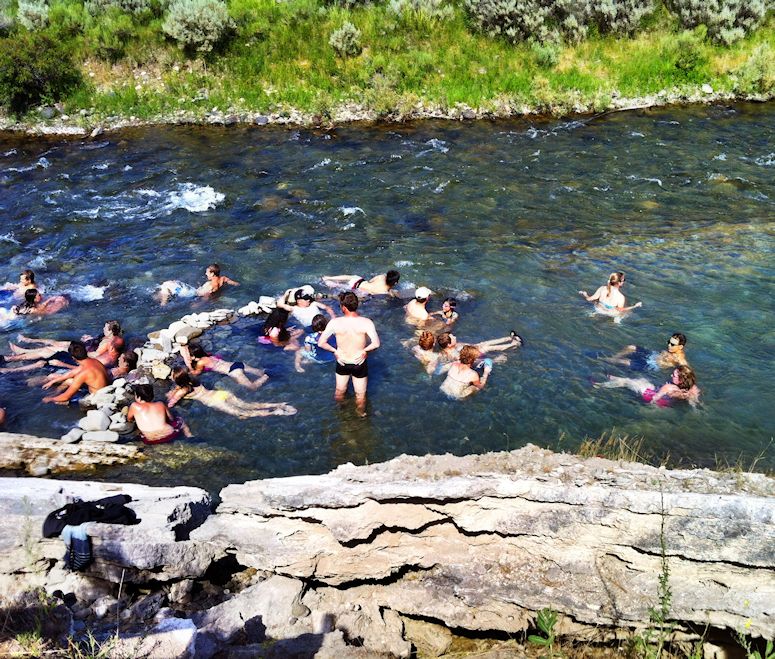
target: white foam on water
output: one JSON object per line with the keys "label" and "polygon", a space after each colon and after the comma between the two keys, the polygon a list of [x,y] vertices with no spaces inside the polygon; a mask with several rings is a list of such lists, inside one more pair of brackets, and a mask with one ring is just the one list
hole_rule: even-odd
{"label": "white foam on water", "polygon": [[135,193],[141,196],[155,197],[159,197],[160,193],[154,190],[150,189],[138,189]]}
{"label": "white foam on water", "polygon": [[722,161],[726,161],[727,159],[727,157],[725,153],[720,153],[713,158],[713,160]]}
{"label": "white foam on water", "polygon": [[430,147],[419,152],[414,157],[420,157],[429,153],[436,152],[442,153],[444,154],[448,152],[449,148],[444,140],[433,138],[424,143],[424,145]]}
{"label": "white foam on water", "polygon": [[54,258],[54,254],[47,254],[43,252],[34,257],[29,263],[29,267],[34,269],[38,269],[45,268],[48,261]]}
{"label": "white foam on water", "polygon": [[192,212],[202,212],[213,209],[221,202],[225,199],[225,195],[215,190],[210,186],[198,186],[192,183],[182,183],[177,190],[169,193],[168,200],[165,208],[169,214],[176,209],[182,208]]}
{"label": "white foam on water", "polygon": [[403,261],[396,261],[394,264],[397,268],[413,266],[414,262],[406,260],[401,260]]}
{"label": "white foam on water", "polygon": [[22,244],[14,237],[13,233],[7,233],[5,234],[0,234],[0,242],[5,242],[20,245]]}
{"label": "white foam on water", "polygon": [[349,230],[356,227],[355,223],[350,223],[345,225],[340,229],[343,231]]}
{"label": "white foam on water", "polygon": [[130,171],[134,168],[130,165],[126,165],[123,167],[123,171]]}
{"label": "white foam on water", "polygon": [[79,210],[74,210],[71,212],[75,215],[87,217],[91,219],[94,219],[98,217],[100,211],[99,207],[93,209]]}
{"label": "white foam on water", "polygon": [[359,207],[352,207],[342,206],[337,209],[346,217],[352,216],[359,212],[365,216],[365,211]]}
{"label": "white foam on water", "polygon": [[240,243],[250,239],[253,236],[242,236],[237,238],[232,242],[236,243]]}
{"label": "white foam on water", "polygon": [[16,149],[11,149],[11,150],[4,152],[2,156],[7,157],[18,154]]}
{"label": "white foam on water", "polygon": [[92,166],[92,169],[97,170],[107,170],[109,166],[109,163],[105,162],[97,164],[96,164]]}
{"label": "white foam on water", "polygon": [[662,180],[658,178],[650,177],[642,177],[634,175],[628,175],[627,178],[629,180],[633,180],[640,181],[657,184],[659,187],[663,187]]}
{"label": "white foam on water", "polygon": [[450,182],[449,180],[439,183],[433,191],[436,195],[437,194],[441,193],[447,186]]}
{"label": "white foam on water", "polygon": [[630,134],[631,137],[645,138],[645,134],[636,131],[632,131]]}
{"label": "white foam on water", "polygon": [[50,167],[50,163],[45,157],[41,157],[36,163],[36,167],[44,169],[46,169]]}
{"label": "white foam on water", "polygon": [[775,165],[775,152],[765,155],[761,156],[754,159],[755,164],[762,166],[769,167]]}
{"label": "white foam on water", "polygon": [[99,300],[104,298],[104,293],[107,287],[108,286],[96,286],[87,284],[87,285],[74,286],[64,291],[74,299],[83,302],[89,302]]}
{"label": "white foam on water", "polygon": [[324,159],[310,167],[306,170],[304,171],[312,171],[317,169],[320,168],[328,166],[333,161],[329,158],[324,158]]}
{"label": "white foam on water", "polygon": [[0,307],[0,328],[6,329],[13,323],[19,320],[19,316],[11,311],[11,309]]}

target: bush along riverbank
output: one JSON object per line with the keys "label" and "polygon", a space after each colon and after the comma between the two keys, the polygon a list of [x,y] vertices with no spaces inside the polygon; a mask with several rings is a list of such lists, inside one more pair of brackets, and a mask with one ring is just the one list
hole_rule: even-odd
{"label": "bush along riverbank", "polygon": [[328,124],[352,120],[428,117],[472,118],[533,113],[567,114],[680,102],[741,98],[770,99],[775,91],[775,23],[771,0],[711,0],[699,4],[691,0],[469,0],[397,0],[363,4],[361,0],[231,0],[34,0],[19,0],[17,6],[6,7],[0,18],[0,101],[4,128],[53,125],[59,133],[146,122],[270,123]]}

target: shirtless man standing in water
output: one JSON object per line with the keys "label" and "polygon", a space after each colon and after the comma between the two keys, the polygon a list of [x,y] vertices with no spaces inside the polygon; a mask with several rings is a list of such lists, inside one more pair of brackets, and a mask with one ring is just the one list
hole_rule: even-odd
{"label": "shirtless man standing in water", "polygon": [[[366,416],[366,397],[368,374],[367,358],[368,353],[380,347],[380,340],[373,321],[357,314],[359,300],[355,293],[349,291],[340,294],[339,299],[341,308],[344,315],[331,320],[319,338],[318,347],[333,353],[336,359],[336,378],[335,401],[340,402],[344,399],[349,381],[352,376],[357,411],[362,416]],[[327,342],[333,334],[336,338],[337,348],[332,346]]]}

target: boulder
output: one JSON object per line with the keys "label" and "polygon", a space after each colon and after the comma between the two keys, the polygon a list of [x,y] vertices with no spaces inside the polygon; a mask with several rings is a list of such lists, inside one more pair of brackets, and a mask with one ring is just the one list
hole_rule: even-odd
{"label": "boulder", "polygon": [[196,628],[191,620],[176,618],[169,618],[162,621],[152,628],[140,635],[126,636],[119,638],[111,645],[110,658],[120,659],[124,657],[142,657],[150,659],[193,659],[197,633]]}
{"label": "boulder", "polygon": [[67,433],[61,436],[60,441],[67,443],[73,443],[79,441],[82,437],[84,433],[84,430],[80,428],[73,428]]}
{"label": "boulder", "polygon": [[87,412],[86,416],[79,421],[79,427],[86,432],[100,431],[107,430],[109,427],[111,422],[110,417],[100,410],[91,410]]}
{"label": "boulder", "polygon": [[82,438],[84,441],[105,442],[117,442],[119,438],[119,433],[112,430],[103,430],[99,431],[93,431],[85,432]]}

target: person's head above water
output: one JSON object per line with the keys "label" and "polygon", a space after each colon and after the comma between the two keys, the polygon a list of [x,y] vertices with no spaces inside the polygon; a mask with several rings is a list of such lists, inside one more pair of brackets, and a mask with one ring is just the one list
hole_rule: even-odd
{"label": "person's head above water", "polygon": [[622,272],[614,272],[609,276],[607,284],[607,291],[610,295],[611,288],[614,286],[620,286],[624,283],[625,279],[625,274]]}
{"label": "person's head above water", "polygon": [[184,388],[192,389],[199,385],[198,381],[192,377],[187,368],[178,366],[173,368],[171,375],[172,381],[177,385]]}
{"label": "person's head above water", "polygon": [[201,359],[205,357],[210,356],[208,354],[200,344],[189,344],[189,353],[193,359]]}
{"label": "person's head above water", "polygon": [[461,350],[459,358],[459,361],[465,365],[471,366],[475,360],[479,357],[479,350],[474,346],[469,345],[465,345]]}
{"label": "person's head above water", "polygon": [[24,305],[28,307],[33,308],[36,304],[39,296],[39,292],[36,288],[26,289],[24,296]]}
{"label": "person's head above water", "polygon": [[320,332],[324,331],[328,324],[328,320],[326,316],[322,314],[317,314],[312,318],[311,328],[313,332]]}
{"label": "person's head above water", "polygon": [[672,375],[673,383],[683,390],[688,390],[696,385],[696,377],[692,368],[688,366],[682,365],[675,368]]}
{"label": "person's head above water", "polygon": [[69,353],[75,360],[80,361],[85,360],[88,356],[87,350],[85,344],[81,341],[71,341],[68,350]]}
{"label": "person's head above water", "polygon": [[106,321],[104,328],[106,332],[108,331],[114,336],[120,336],[122,333],[122,329],[119,321],[115,320]]}
{"label": "person's head above water", "polygon": [[211,274],[215,277],[220,276],[221,272],[221,268],[219,264],[215,263],[211,263],[206,269],[206,274]]}
{"label": "person's head above water", "polygon": [[453,297],[448,297],[443,300],[442,305],[443,310],[448,310],[455,311],[457,304],[457,300]]}
{"label": "person's head above water", "polygon": [[445,349],[456,344],[456,340],[454,336],[451,332],[444,332],[439,334],[436,338],[437,343],[441,349]]}
{"label": "person's head above water", "polygon": [[417,288],[415,292],[415,299],[420,302],[426,302],[433,293],[431,290],[426,287],[422,286]]}
{"label": "person's head above water", "polygon": [[309,306],[311,302],[315,300],[315,292],[313,287],[309,285],[305,285],[295,289],[293,296],[297,305],[304,306]]}
{"label": "person's head above water", "polygon": [[389,287],[394,287],[398,282],[400,278],[400,273],[395,270],[389,270],[386,274],[386,285]]}
{"label": "person's head above water", "polygon": [[418,340],[418,344],[421,349],[428,351],[432,350],[436,342],[434,335],[428,331],[423,331],[420,335]]}
{"label": "person's head above water", "polygon": [[356,294],[351,291],[341,292],[339,296],[339,301],[342,308],[350,312],[355,312],[358,308],[359,300]]}
{"label": "person's head above water", "polygon": [[667,346],[668,350],[682,348],[686,345],[687,339],[685,335],[681,333],[673,333],[668,341]]}
{"label": "person's head above water", "polygon": [[132,371],[137,368],[138,360],[138,354],[134,351],[129,351],[120,355],[119,360],[119,366],[122,362],[126,367],[128,371]]}
{"label": "person's head above water", "polygon": [[20,274],[20,282],[24,285],[28,285],[35,284],[35,276],[34,272],[30,269],[24,269]]}
{"label": "person's head above water", "polygon": [[154,399],[154,394],[153,385],[146,383],[140,383],[133,385],[132,390],[137,400],[144,402],[152,402]]}

